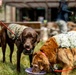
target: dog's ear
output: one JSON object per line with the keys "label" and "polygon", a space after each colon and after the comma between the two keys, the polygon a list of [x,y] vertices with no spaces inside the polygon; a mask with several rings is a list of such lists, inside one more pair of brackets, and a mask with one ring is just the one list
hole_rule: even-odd
{"label": "dog's ear", "polygon": [[22,43],[22,33],[18,38],[17,36],[16,44],[19,45]]}
{"label": "dog's ear", "polygon": [[39,43],[40,41],[40,31],[35,30],[36,32],[36,43]]}
{"label": "dog's ear", "polygon": [[20,34],[19,39],[19,40],[21,43],[23,39],[22,38],[22,34]]}
{"label": "dog's ear", "polygon": [[37,55],[37,52],[36,52],[32,54],[34,55],[33,56]]}
{"label": "dog's ear", "polygon": [[40,36],[41,35],[37,34],[37,43],[41,42],[40,41]]}
{"label": "dog's ear", "polygon": [[38,63],[40,70],[43,70],[44,67],[41,65],[43,65],[40,59],[38,62]]}

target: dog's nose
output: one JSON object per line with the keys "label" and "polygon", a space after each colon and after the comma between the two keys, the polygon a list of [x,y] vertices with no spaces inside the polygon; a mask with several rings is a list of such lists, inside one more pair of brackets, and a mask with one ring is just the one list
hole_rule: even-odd
{"label": "dog's nose", "polygon": [[38,66],[39,65],[33,65],[32,72],[40,72],[40,70]]}
{"label": "dog's nose", "polygon": [[38,68],[38,65],[35,65],[32,67],[37,68]]}
{"label": "dog's nose", "polygon": [[31,46],[28,44],[27,43],[26,48],[29,48]]}

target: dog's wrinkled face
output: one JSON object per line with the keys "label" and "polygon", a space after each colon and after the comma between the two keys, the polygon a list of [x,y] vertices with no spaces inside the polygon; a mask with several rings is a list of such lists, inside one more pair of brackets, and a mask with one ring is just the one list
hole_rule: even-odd
{"label": "dog's wrinkled face", "polygon": [[33,58],[32,64],[33,68],[32,72],[36,72],[47,71],[48,72],[50,68],[50,64],[48,60],[48,58],[45,58],[47,57],[42,54],[43,53],[38,52],[40,53],[36,53]]}
{"label": "dog's wrinkled face", "polygon": [[34,29],[30,28],[26,28],[23,32],[22,34],[22,38],[20,39],[22,39],[23,49],[23,53],[26,54],[32,54],[34,48],[36,43],[37,43],[37,41],[38,35]]}

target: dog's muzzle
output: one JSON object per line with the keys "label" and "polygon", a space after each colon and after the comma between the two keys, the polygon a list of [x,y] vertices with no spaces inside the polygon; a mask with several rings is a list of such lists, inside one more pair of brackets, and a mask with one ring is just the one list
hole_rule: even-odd
{"label": "dog's muzzle", "polygon": [[33,48],[32,50],[28,50],[24,49],[23,52],[23,54],[28,55],[29,55],[33,53]]}
{"label": "dog's muzzle", "polygon": [[39,72],[38,73],[40,72],[39,67],[38,65],[33,65],[32,72],[37,72],[35,73]]}

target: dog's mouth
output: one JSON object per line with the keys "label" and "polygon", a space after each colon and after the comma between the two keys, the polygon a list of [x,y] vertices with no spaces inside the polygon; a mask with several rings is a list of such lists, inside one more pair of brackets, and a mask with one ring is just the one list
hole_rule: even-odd
{"label": "dog's mouth", "polygon": [[27,52],[28,51],[32,50],[30,48],[26,48]]}
{"label": "dog's mouth", "polygon": [[23,54],[28,55],[32,54],[33,52],[33,47],[30,45],[25,45],[23,50]]}
{"label": "dog's mouth", "polygon": [[27,48],[23,50],[23,54],[28,55],[29,55],[33,53],[33,49]]}
{"label": "dog's mouth", "polygon": [[37,65],[33,65],[32,70],[32,72],[37,73],[41,72],[40,71],[39,66]]}

